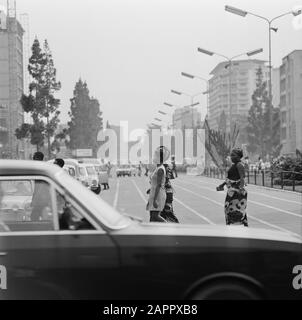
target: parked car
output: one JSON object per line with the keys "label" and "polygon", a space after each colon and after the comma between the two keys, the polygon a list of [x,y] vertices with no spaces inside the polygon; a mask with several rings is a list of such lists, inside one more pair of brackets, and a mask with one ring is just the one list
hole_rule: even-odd
{"label": "parked car", "polygon": [[[166,223],[143,223],[137,218],[121,214],[58,167],[37,161],[33,166],[33,161],[0,160],[0,182],[9,181],[13,183],[24,181],[34,185],[39,182],[44,184],[44,192],[39,195],[49,194],[44,204],[40,201],[40,216],[38,220],[33,219],[33,210],[29,216],[30,220],[19,220],[13,215],[0,219],[0,265],[6,265],[8,280],[7,290],[0,290],[1,299],[138,299],[150,300],[171,299],[302,299],[301,290],[294,290],[292,283],[297,274],[293,274],[293,268],[298,265],[302,265],[302,239],[294,234],[263,229],[210,225],[178,225]],[[5,195],[6,189],[0,189],[0,203]]]}
{"label": "parked car", "polygon": [[117,169],[116,171],[117,177],[124,176],[122,177],[126,176],[130,177],[132,175],[132,171],[130,165],[120,165]]}
{"label": "parked car", "polygon": [[18,221],[26,220],[30,211],[31,204],[33,191],[33,185],[28,181],[0,181],[0,189],[3,190],[2,198],[0,204],[0,220],[4,220],[7,218],[14,219]]}
{"label": "parked car", "polygon": [[65,163],[64,167],[67,166],[72,166],[74,168],[75,172],[75,176],[74,176],[76,180],[80,181],[81,183],[86,184],[85,179],[86,179],[86,175],[85,170],[81,169],[80,170],[80,165],[77,159],[71,159],[67,158],[69,159],[63,159]]}
{"label": "parked car", "polygon": [[64,165],[63,169],[67,172],[70,176],[75,178],[76,176],[76,170],[74,166],[70,165]]}
{"label": "parked car", "polygon": [[97,173],[98,177],[98,182],[99,184],[104,186],[104,188],[108,188],[109,186],[109,178],[108,173],[107,166],[100,161],[101,160],[90,158],[84,158],[79,160],[80,162],[89,164],[93,164]]}
{"label": "parked car", "polygon": [[88,184],[88,186],[92,186],[90,185],[94,184],[98,183],[98,175],[96,170],[94,166],[95,165],[84,163],[80,163],[80,166],[85,168],[88,176],[87,178]]}

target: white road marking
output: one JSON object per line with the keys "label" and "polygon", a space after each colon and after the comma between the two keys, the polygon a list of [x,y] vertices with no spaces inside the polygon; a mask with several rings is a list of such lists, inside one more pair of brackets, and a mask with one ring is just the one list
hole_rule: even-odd
{"label": "white road marking", "polygon": [[[295,213],[285,210],[281,209],[268,205],[256,201],[250,200],[247,201],[250,203],[252,203],[256,205],[261,206],[274,210],[279,211],[279,212],[294,216],[299,217],[297,218],[302,218],[302,215],[300,214]],[[192,183],[190,183],[182,181],[183,183],[197,187],[201,189],[203,189],[211,191],[216,193],[217,191],[213,189],[205,187]]]}
{"label": "white road marking", "polygon": [[113,205],[113,206],[116,210],[118,200],[119,192],[119,188],[120,182],[118,179],[117,182],[115,194]]}
{"label": "white road marking", "polygon": [[[296,236],[300,237],[302,236],[289,230],[278,226],[267,222],[265,221],[248,214],[248,218],[259,222],[268,226],[272,227],[281,231],[284,231],[288,233],[292,234]],[[177,187],[186,191],[200,198],[206,199],[207,200],[220,206],[224,208],[224,204],[222,204],[216,201],[206,197],[200,195],[186,188],[176,185]]]}
{"label": "white road marking", "polygon": [[[199,217],[204,220],[208,223],[214,225],[214,223],[210,220],[193,209],[178,199],[174,197],[174,200],[184,207],[185,208]],[[134,180],[132,180],[132,181],[138,192],[141,197],[144,201],[145,202],[147,201],[147,197],[145,197],[139,188]]]}
{"label": "white road marking", "polygon": [[198,216],[202,219],[206,221],[208,223],[212,225],[215,225],[215,223],[210,220],[193,209],[178,199],[176,198],[173,199],[185,208],[191,212]]}
{"label": "white road marking", "polygon": [[141,191],[138,186],[134,180],[131,180],[140,196],[144,203],[148,202],[147,201],[147,197],[145,196],[144,195]]}

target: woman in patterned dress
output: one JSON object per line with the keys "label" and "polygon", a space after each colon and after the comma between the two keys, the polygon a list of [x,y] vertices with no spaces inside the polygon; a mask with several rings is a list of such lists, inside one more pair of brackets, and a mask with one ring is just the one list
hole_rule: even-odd
{"label": "woman in patterned dress", "polygon": [[241,161],[243,156],[243,152],[241,148],[236,148],[232,150],[231,155],[232,165],[229,169],[227,173],[227,178],[225,182],[217,188],[218,191],[223,189],[224,185],[228,186],[227,187],[227,193],[225,201],[225,217],[227,225],[236,224],[243,225],[248,227],[248,222],[246,210],[247,206],[247,192],[245,188],[245,172],[244,165]]}

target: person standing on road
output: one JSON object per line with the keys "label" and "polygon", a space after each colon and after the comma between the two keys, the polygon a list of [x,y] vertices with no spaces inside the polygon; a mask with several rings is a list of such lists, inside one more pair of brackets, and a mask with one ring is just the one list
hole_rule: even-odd
{"label": "person standing on road", "polygon": [[178,176],[176,166],[175,158],[174,154],[171,158],[172,167],[172,171],[174,175],[175,178],[179,177]]}
{"label": "person standing on road", "polygon": [[244,166],[241,160],[243,156],[243,151],[239,148],[232,149],[231,156],[232,165],[229,169],[227,173],[227,177],[225,182],[217,188],[217,191],[222,191],[226,183],[227,187],[227,193],[225,201],[225,217],[227,225],[236,224],[240,224],[248,227],[248,222],[246,210],[247,206],[247,192],[244,187],[245,187],[245,173]]}
{"label": "person standing on road", "polygon": [[140,160],[138,167],[138,176],[140,177],[142,173],[142,164]]}
{"label": "person standing on road", "polygon": [[169,164],[164,164],[166,171],[166,179],[165,184],[166,196],[166,200],[164,208],[160,215],[168,222],[179,223],[179,221],[175,215],[174,213],[173,204],[173,193],[174,193],[172,185],[170,179],[174,179],[173,171],[171,169],[168,165]]}
{"label": "person standing on road", "polygon": [[157,167],[153,172],[150,178],[151,188],[150,187],[149,197],[146,209],[150,212],[150,222],[167,222],[160,214],[163,210],[166,202],[166,195],[165,186],[166,174],[166,170],[163,164],[169,157],[170,153],[168,149],[163,146],[161,146],[155,150],[153,161]]}

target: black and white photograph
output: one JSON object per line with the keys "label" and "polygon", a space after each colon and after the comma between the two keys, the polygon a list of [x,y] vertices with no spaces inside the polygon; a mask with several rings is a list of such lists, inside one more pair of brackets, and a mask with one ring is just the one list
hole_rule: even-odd
{"label": "black and white photograph", "polygon": [[97,319],[180,316],[200,319],[204,300],[302,300],[302,0],[0,0],[0,310],[2,300],[53,301],[100,301]]}

